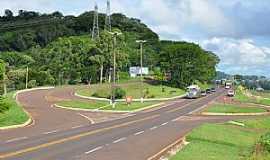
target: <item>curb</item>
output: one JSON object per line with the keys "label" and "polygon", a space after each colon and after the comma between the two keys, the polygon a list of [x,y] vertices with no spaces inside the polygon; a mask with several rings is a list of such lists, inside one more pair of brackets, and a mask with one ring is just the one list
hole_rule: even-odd
{"label": "curb", "polygon": [[38,87],[40,88],[35,88],[22,90],[18,91],[17,92],[13,94],[12,98],[15,99],[16,103],[20,106],[27,115],[29,117],[27,121],[22,124],[8,126],[4,127],[0,127],[0,130],[6,130],[11,129],[22,128],[28,126],[32,124],[35,124],[35,122],[33,118],[29,112],[25,110],[23,106],[22,106],[18,100],[17,96],[21,93],[23,93],[31,91],[38,90],[52,89],[55,87]]}
{"label": "curb", "polygon": [[[164,98],[148,99],[142,99],[146,102],[151,101],[165,101],[172,100],[180,98],[183,98],[187,95],[185,93],[184,95],[168,98]],[[86,99],[95,100],[110,102],[112,100],[104,98],[100,98],[85,96],[79,94],[75,92],[75,94],[74,95],[78,97]],[[116,100],[116,102],[124,102],[127,100],[125,99],[120,99]],[[142,100],[140,99],[133,99],[134,102],[139,102]]]}
{"label": "curb", "polygon": [[[169,154],[169,152],[173,150],[175,148],[176,148],[180,147],[182,150],[183,146],[187,145],[186,138],[185,136],[177,140],[173,143],[164,148],[160,151],[154,155],[146,159],[149,160],[158,160],[165,159],[164,157]],[[171,156],[170,154],[169,156]]]}
{"label": "curb", "polygon": [[[55,104],[54,103],[53,107],[64,109],[76,111],[94,112],[105,113],[133,113],[146,110],[159,106],[164,104],[166,104],[162,102],[162,103],[155,104],[153,105],[147,106],[143,108],[132,111],[119,111],[107,110],[91,109],[74,108],[70,107],[66,107]],[[100,108],[104,108],[111,105],[108,105]]]}
{"label": "curb", "polygon": [[204,112],[202,113],[201,114],[201,115],[212,116],[257,116],[270,115],[270,114],[269,112],[257,113],[214,113],[208,112]]}

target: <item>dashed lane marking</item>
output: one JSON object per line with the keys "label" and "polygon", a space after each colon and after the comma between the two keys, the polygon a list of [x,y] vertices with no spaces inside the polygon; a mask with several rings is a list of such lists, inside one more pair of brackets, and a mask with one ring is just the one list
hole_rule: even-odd
{"label": "dashed lane marking", "polygon": [[128,138],[125,137],[121,138],[112,142],[115,144],[118,143],[127,139]]}
{"label": "dashed lane marking", "polygon": [[6,143],[10,143],[13,142],[27,139],[29,137],[21,137],[12,139],[6,141]]}
{"label": "dashed lane marking", "polygon": [[99,147],[93,149],[89,151],[85,152],[85,154],[89,154],[97,151],[103,148],[103,146],[99,146]]}
{"label": "dashed lane marking", "polygon": [[145,132],[146,131],[141,131],[134,134],[136,136],[141,134]]}

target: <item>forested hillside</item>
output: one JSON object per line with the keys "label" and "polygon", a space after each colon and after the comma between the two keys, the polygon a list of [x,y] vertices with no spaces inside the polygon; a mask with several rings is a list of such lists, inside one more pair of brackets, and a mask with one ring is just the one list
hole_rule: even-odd
{"label": "forested hillside", "polygon": [[[77,17],[73,16],[64,16],[59,12],[55,12],[51,14],[41,14],[36,12],[20,11],[17,17],[11,11],[7,10],[5,16],[0,17],[0,57],[6,64],[6,77],[1,81],[8,83],[9,87],[20,89],[25,88],[27,66],[29,69],[29,87],[48,85],[69,84],[87,83],[92,82],[107,81],[109,75],[112,62],[112,37],[104,28],[105,14],[100,14],[99,25],[101,29],[100,39],[93,41],[90,37],[90,31],[92,27],[93,17],[93,12],[85,12]],[[206,82],[212,80],[215,76],[216,72],[215,67],[219,62],[219,58],[213,53],[204,50],[196,44],[184,42],[160,41],[158,35],[150,29],[138,19],[129,18],[122,14],[112,14],[112,24],[113,30],[124,33],[117,38],[117,72],[118,78],[126,77],[130,66],[136,66],[140,64],[139,45],[135,41],[139,39],[148,40],[144,47],[144,65],[150,68],[154,77],[159,80],[166,80],[168,84],[182,88],[196,81]]]}

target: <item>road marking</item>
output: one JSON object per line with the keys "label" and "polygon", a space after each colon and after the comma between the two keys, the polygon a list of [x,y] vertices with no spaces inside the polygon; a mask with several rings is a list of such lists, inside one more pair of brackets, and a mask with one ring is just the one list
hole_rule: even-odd
{"label": "road marking", "polygon": [[55,133],[60,131],[58,130],[52,130],[54,131],[45,132],[41,134],[46,134],[44,135]]}
{"label": "road marking", "polygon": [[136,123],[142,122],[148,120],[156,118],[160,116],[160,114],[157,114],[155,115],[141,119],[128,122],[117,125],[112,126],[110,127],[99,129],[92,131],[83,133],[73,136],[65,138],[60,139],[55,141],[53,141],[35,146],[13,152],[8,153],[0,155],[0,159],[2,159],[12,157],[26,153],[34,151],[40,149],[59,144],[69,141],[75,140],[84,137],[99,133],[110,130],[126,126]]}
{"label": "road marking", "polygon": [[180,117],[173,119],[172,122],[175,122],[180,120],[186,117],[184,116],[180,116]]}
{"label": "road marking", "polygon": [[134,134],[136,136],[141,134],[145,132],[146,131],[141,131]]}
{"label": "road marking", "polygon": [[182,109],[192,104],[193,103],[190,103],[186,104],[180,107],[178,107],[174,109],[167,111],[165,112],[167,113],[171,113]]}
{"label": "road marking", "polygon": [[125,137],[121,138],[112,142],[115,144],[118,143],[127,139],[128,138]]}
{"label": "road marking", "polygon": [[207,107],[209,105],[207,104],[208,105],[203,105],[203,106],[192,111],[187,114],[191,114],[190,115],[199,111]]}
{"label": "road marking", "polygon": [[9,143],[22,140],[29,138],[27,137],[21,137],[12,139],[6,141],[6,143]]}
{"label": "road marking", "polygon": [[72,127],[72,129],[76,129],[84,126],[82,125],[78,125],[80,126],[76,126]]}
{"label": "road marking", "polygon": [[159,127],[155,126],[151,128],[150,129],[150,130],[154,130],[158,128]]}
{"label": "road marking", "polygon": [[79,113],[77,114],[84,118],[86,118],[89,122],[90,120],[91,124],[95,124],[94,120],[93,120],[89,117],[83,114]]}
{"label": "road marking", "polygon": [[103,146],[101,146],[96,148],[95,148],[89,151],[85,152],[85,154],[89,154],[97,151],[103,148]]}
{"label": "road marking", "polygon": [[168,124],[170,122],[166,122],[166,123],[161,124],[161,126],[164,126]]}

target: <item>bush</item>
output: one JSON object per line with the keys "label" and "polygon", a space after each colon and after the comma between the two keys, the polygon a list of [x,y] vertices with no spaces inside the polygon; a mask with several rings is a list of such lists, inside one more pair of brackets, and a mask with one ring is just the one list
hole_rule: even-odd
{"label": "bush", "polygon": [[37,86],[37,84],[36,80],[32,80],[28,82],[28,88],[33,88]]}
{"label": "bush", "polygon": [[7,101],[7,99],[2,96],[0,96],[0,113],[2,113],[10,109],[11,108],[11,104]]}
{"label": "bush", "polygon": [[121,99],[125,97],[126,95],[126,91],[119,87],[118,87],[116,88],[115,89],[115,98],[117,99]]}
{"label": "bush", "polygon": [[270,132],[267,133],[260,138],[260,143],[264,148],[266,151],[270,152]]}
{"label": "bush", "polygon": [[120,80],[129,80],[130,78],[130,76],[128,72],[120,72],[119,75]]}

